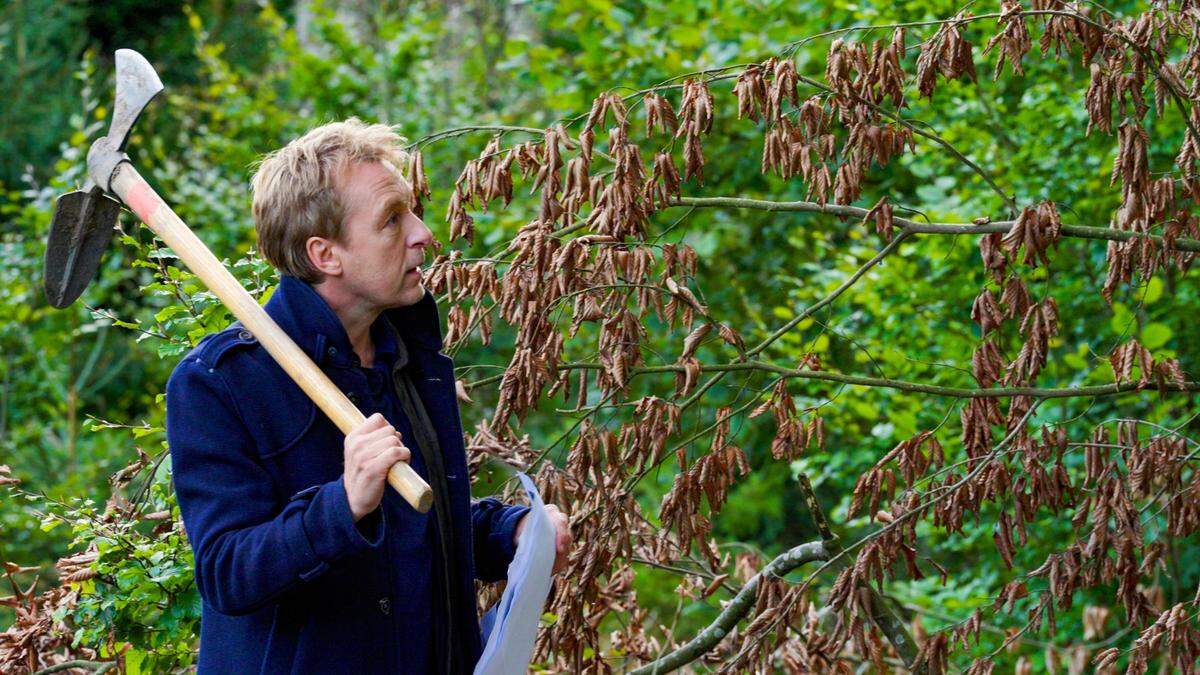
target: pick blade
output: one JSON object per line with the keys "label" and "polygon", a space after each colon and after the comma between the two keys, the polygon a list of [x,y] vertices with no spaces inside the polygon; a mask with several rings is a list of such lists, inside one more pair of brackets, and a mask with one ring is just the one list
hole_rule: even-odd
{"label": "pick blade", "polygon": [[118,49],[115,53],[116,85],[115,107],[108,135],[119,152],[124,150],[132,127],[147,105],[164,87],[153,67],[140,53],[129,49]]}
{"label": "pick blade", "polygon": [[87,191],[74,191],[61,196],[57,201],[48,237],[44,265],[44,292],[52,307],[62,309],[73,303],[83,292],[96,275],[104,252],[112,238],[120,209],[120,203],[108,197],[98,187]]}

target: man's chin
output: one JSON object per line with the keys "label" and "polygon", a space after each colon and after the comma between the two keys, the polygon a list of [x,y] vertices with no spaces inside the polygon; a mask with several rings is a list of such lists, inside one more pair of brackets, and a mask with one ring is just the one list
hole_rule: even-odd
{"label": "man's chin", "polygon": [[422,282],[418,282],[415,286],[404,290],[401,294],[400,300],[393,307],[402,307],[416,304],[421,301],[425,294],[425,288]]}

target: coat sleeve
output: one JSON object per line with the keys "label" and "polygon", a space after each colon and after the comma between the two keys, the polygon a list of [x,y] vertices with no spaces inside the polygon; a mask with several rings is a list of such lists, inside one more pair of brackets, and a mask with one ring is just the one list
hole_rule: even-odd
{"label": "coat sleeve", "polygon": [[508,567],[515,554],[514,534],[521,518],[529,511],[529,507],[506,505],[493,498],[486,498],[472,503],[472,521],[475,576],[481,581],[492,582],[506,579]]}
{"label": "coat sleeve", "polygon": [[284,501],[261,461],[224,378],[193,355],[188,357],[174,370],[167,387],[167,436],[172,462],[173,479],[186,530],[194,552],[196,584],[203,599],[218,612],[235,615],[252,612],[272,602],[292,587],[320,576],[339,559],[351,553],[381,545],[385,531],[382,509],[355,524],[341,478],[303,490]]}

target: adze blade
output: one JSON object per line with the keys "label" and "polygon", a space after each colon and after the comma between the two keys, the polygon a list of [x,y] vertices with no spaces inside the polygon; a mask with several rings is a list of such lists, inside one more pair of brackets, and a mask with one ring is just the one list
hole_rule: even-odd
{"label": "adze blade", "polygon": [[52,306],[61,309],[73,303],[96,276],[102,256],[111,241],[120,209],[120,203],[105,195],[98,186],[87,190],[76,190],[58,197],[48,239],[43,269],[45,295]]}

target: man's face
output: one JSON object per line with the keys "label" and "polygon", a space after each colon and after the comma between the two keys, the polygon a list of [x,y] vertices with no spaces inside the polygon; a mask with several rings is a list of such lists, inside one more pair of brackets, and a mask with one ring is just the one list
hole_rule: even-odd
{"label": "man's face", "polygon": [[333,243],[342,263],[340,283],[348,293],[380,310],[414,304],[424,296],[421,272],[418,268],[424,261],[426,247],[432,243],[432,234],[420,218],[411,211],[412,194],[408,184],[393,166],[377,161],[351,163],[342,175],[341,187],[347,214],[339,241]]}

